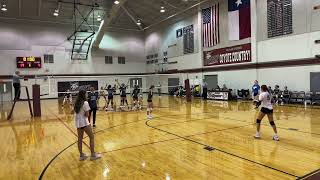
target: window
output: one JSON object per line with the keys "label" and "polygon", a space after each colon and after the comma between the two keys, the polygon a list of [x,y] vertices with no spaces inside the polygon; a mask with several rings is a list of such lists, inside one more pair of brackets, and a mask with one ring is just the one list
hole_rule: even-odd
{"label": "window", "polygon": [[125,57],[118,57],[118,64],[125,64]]}
{"label": "window", "polygon": [[113,64],[113,57],[111,56],[105,56],[105,64]]}
{"label": "window", "polygon": [[54,63],[54,56],[51,54],[44,54],[44,63]]}
{"label": "window", "polygon": [[156,59],[153,61],[157,64],[158,63],[158,59]]}

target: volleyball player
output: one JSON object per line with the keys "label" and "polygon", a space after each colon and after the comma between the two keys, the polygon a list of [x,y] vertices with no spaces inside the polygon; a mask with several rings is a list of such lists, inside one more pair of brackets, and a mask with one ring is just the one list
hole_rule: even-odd
{"label": "volleyball player", "polygon": [[132,93],[133,103],[132,109],[135,110],[138,108],[139,108],[139,102],[138,98],[140,91],[139,87],[140,86],[136,85],[135,84],[134,89]]}
{"label": "volleyball player", "polygon": [[89,117],[89,123],[90,121],[92,113],[93,115],[93,128],[97,127],[96,126],[95,121],[96,123],[96,117],[97,105],[98,95],[99,97],[98,91],[97,93],[92,85],[90,88],[90,92],[88,92],[88,101],[90,106]]}
{"label": "volleyball player", "polygon": [[78,148],[80,155],[80,156],[79,160],[82,161],[88,158],[88,154],[87,156],[82,150],[82,144],[84,132],[87,134],[90,140],[90,146],[91,156],[90,160],[95,160],[101,158],[101,154],[95,152],[94,147],[94,135],[88,119],[90,108],[89,104],[86,100],[86,91],[82,90],[80,90],[78,95],[74,106],[75,118],[75,126],[77,127],[78,139]]}
{"label": "volleyball player", "polygon": [[110,86],[112,85],[108,85],[107,89],[108,97],[107,104],[106,105],[106,109],[104,110],[108,110],[109,103],[111,103],[111,111],[113,111],[114,102],[113,101],[113,96],[115,89]]}
{"label": "volleyball player", "polygon": [[103,104],[105,104],[103,108],[103,110],[106,106],[107,99],[105,91],[106,90],[102,87],[101,86],[99,93],[99,95],[97,103],[98,103],[98,107],[99,107],[99,103],[100,97],[103,97],[105,101],[105,103]]}
{"label": "volleyball player", "polygon": [[148,119],[152,119],[153,118],[152,114],[153,106],[152,97],[153,99],[153,93],[154,85],[152,85],[149,89],[147,101],[148,102],[147,111],[147,117]]}
{"label": "volleyball player", "polygon": [[262,85],[261,88],[262,92],[259,96],[259,99],[258,106],[261,105],[261,109],[259,113],[258,117],[256,121],[256,125],[257,131],[254,137],[258,139],[261,138],[260,130],[261,122],[265,115],[267,115],[269,120],[269,122],[272,127],[275,134],[274,134],[272,139],[276,141],[279,141],[279,138],[277,134],[277,130],[276,126],[274,122],[273,113],[273,107],[271,101],[271,94],[269,94],[268,89],[269,88],[265,85]]}
{"label": "volleyball player", "polygon": [[66,103],[71,106],[72,106],[72,102],[73,104],[72,99],[72,95],[70,91],[71,90],[67,90],[67,91],[64,96],[62,105],[63,107]]}
{"label": "volleyball player", "polygon": [[275,101],[276,104],[278,104],[280,97],[280,92],[279,85],[275,85],[275,89],[273,91],[273,97]]}
{"label": "volleyball player", "polygon": [[119,83],[117,79],[116,80],[116,81],[119,86],[120,94],[121,102],[120,107],[123,108],[125,107],[125,102],[127,106],[129,109],[128,104],[126,92],[126,90],[128,86],[129,80],[127,84],[122,83],[121,86]]}
{"label": "volleyball player", "polygon": [[143,104],[143,93],[141,90],[139,93],[138,104],[139,104],[139,108],[141,111]]}
{"label": "volleyball player", "polygon": [[253,102],[256,106],[257,109],[258,107],[257,102],[259,101],[259,97],[260,87],[257,80],[256,81],[255,79],[254,84],[252,87],[252,97],[253,95],[252,99],[253,97]]}

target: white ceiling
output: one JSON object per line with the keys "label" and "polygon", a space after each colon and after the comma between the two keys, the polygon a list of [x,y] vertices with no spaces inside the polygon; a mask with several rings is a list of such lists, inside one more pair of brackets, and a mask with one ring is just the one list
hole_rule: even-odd
{"label": "white ceiling", "polygon": [[[178,12],[184,10],[201,1],[202,0],[127,0],[123,6],[127,11],[121,9],[112,20],[110,26],[113,28],[139,30],[139,28],[133,20],[142,19],[142,28],[161,21]],[[34,21],[40,21],[48,23],[55,23],[72,24],[74,21],[74,9],[73,0],[62,0],[59,16],[57,17],[53,16],[54,11],[58,5],[58,0],[4,0],[7,5],[8,11],[4,12],[0,11],[0,20],[11,20],[20,19]],[[98,28],[99,22],[95,19],[98,14],[103,18],[109,18],[112,7],[115,6],[114,0],[75,0],[76,3],[87,4],[97,3],[99,6],[95,12],[95,18],[93,18],[93,13],[90,13],[89,19],[91,23],[94,19]],[[92,7],[84,6],[77,6],[81,13],[85,15],[89,13]],[[160,13],[160,7],[165,6],[166,12],[164,13]],[[77,18],[79,24],[82,20],[81,17],[78,13]],[[0,0],[1,3],[3,0]]]}

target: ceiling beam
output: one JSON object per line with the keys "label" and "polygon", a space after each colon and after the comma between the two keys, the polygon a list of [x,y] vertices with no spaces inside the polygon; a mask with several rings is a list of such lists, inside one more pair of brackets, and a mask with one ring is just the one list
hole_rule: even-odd
{"label": "ceiling beam", "polygon": [[41,14],[42,0],[38,0],[38,15],[40,18]]}
{"label": "ceiling beam", "polygon": [[174,17],[175,17],[192,9],[199,6],[204,3],[208,2],[210,0],[203,0],[187,8],[172,15],[158,22],[155,22],[155,23],[148,26],[143,29],[146,30],[152,27],[168,20],[173,18]]}
{"label": "ceiling beam", "polygon": [[162,0],[163,2],[169,6],[171,6],[171,7],[179,10],[181,9],[177,7],[165,0]]}
{"label": "ceiling beam", "polygon": [[110,12],[109,16],[105,16],[104,19],[104,21],[99,29],[99,30],[96,35],[96,37],[93,43],[92,42],[92,47],[97,49],[98,47],[99,49],[99,45],[104,35],[105,30],[106,30],[111,23],[112,23],[113,19],[117,17],[120,10],[121,10],[121,6],[122,6],[129,0],[121,0],[119,4],[117,5],[114,4],[111,9]]}
{"label": "ceiling beam", "polygon": [[21,0],[18,0],[18,12],[19,10],[18,14],[19,12],[19,17],[21,17],[22,13],[22,4]]}
{"label": "ceiling beam", "polygon": [[128,11],[129,10],[125,8],[127,7],[121,6],[122,8],[131,19],[138,27],[140,30],[144,30],[143,29],[140,24],[139,26],[137,23],[137,19]]}

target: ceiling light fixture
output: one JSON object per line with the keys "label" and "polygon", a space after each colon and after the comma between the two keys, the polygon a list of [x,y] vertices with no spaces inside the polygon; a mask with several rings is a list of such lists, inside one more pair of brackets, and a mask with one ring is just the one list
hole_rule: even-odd
{"label": "ceiling light fixture", "polygon": [[140,19],[137,20],[137,25],[140,26],[142,24]]}
{"label": "ceiling light fixture", "polygon": [[56,17],[59,16],[60,9],[61,5],[61,1],[58,1],[57,8],[54,10],[53,15],[54,16]]}
{"label": "ceiling light fixture", "polygon": [[53,15],[57,17],[58,15],[59,17],[59,9],[55,9]]}
{"label": "ceiling light fixture", "polygon": [[113,4],[117,4],[121,3],[117,0],[113,2],[115,3]]}
{"label": "ceiling light fixture", "polygon": [[5,11],[7,11],[6,4],[3,3],[1,6],[1,11],[7,12]]}
{"label": "ceiling light fixture", "polygon": [[160,10],[161,13],[164,13],[165,11],[164,7],[162,6]]}
{"label": "ceiling light fixture", "polygon": [[100,15],[97,16],[97,21],[101,21],[102,19]]}

